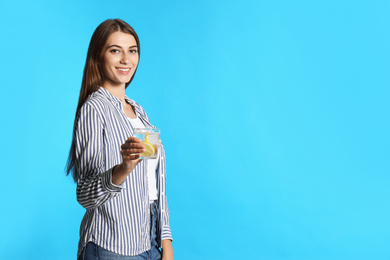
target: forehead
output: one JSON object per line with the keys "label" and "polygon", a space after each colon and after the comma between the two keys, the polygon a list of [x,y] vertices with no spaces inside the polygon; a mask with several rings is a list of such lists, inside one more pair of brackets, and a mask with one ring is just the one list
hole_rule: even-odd
{"label": "forehead", "polygon": [[117,45],[123,47],[137,46],[136,40],[135,40],[134,36],[128,33],[124,33],[119,31],[112,33],[108,38],[106,42],[106,46]]}

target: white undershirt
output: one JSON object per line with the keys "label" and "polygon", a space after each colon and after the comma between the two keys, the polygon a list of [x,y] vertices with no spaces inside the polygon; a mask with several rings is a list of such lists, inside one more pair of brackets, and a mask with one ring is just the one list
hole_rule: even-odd
{"label": "white undershirt", "polygon": [[[149,194],[149,198],[150,202],[153,201],[157,200],[157,196],[156,177],[157,163],[157,159],[148,159],[143,161],[146,163],[147,173],[148,182]],[[137,115],[137,118],[128,118],[133,128],[145,128],[145,126],[139,118]]]}

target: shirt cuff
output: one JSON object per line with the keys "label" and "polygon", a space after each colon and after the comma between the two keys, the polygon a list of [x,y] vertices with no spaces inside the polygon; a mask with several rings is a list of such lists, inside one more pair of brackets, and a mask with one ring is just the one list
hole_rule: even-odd
{"label": "shirt cuff", "polygon": [[113,168],[112,168],[107,171],[103,173],[102,174],[102,183],[103,189],[107,190],[111,192],[120,192],[124,187],[125,189],[125,182],[122,182],[121,185],[117,185],[112,183],[112,172]]}
{"label": "shirt cuff", "polygon": [[165,240],[168,239],[172,241],[173,241],[170,228],[169,226],[163,226],[162,230],[161,239],[161,240]]}

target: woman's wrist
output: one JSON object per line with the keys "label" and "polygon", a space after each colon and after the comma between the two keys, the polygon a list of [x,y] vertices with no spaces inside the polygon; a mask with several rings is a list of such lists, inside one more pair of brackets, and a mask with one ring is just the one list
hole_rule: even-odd
{"label": "woman's wrist", "polygon": [[113,168],[112,173],[112,183],[116,185],[120,185],[125,179],[128,175],[133,169],[135,167],[132,167],[129,165],[125,163],[120,163]]}

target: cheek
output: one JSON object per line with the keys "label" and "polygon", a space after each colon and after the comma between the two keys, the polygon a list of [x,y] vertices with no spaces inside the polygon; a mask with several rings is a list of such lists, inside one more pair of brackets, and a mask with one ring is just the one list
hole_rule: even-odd
{"label": "cheek", "polygon": [[120,62],[121,59],[119,55],[107,55],[105,58],[104,56],[103,63],[106,68],[106,69],[110,69]]}
{"label": "cheek", "polygon": [[112,73],[113,70],[115,70],[115,64],[114,66],[115,62],[114,63],[113,59],[110,59],[110,60],[105,62],[103,66],[104,67],[103,72],[107,74],[108,73]]}
{"label": "cheek", "polygon": [[136,67],[138,65],[139,57],[138,56],[134,57],[133,56],[132,62]]}
{"label": "cheek", "polygon": [[109,68],[105,63],[102,68],[102,72],[103,76],[107,76],[110,72],[110,69]]}

